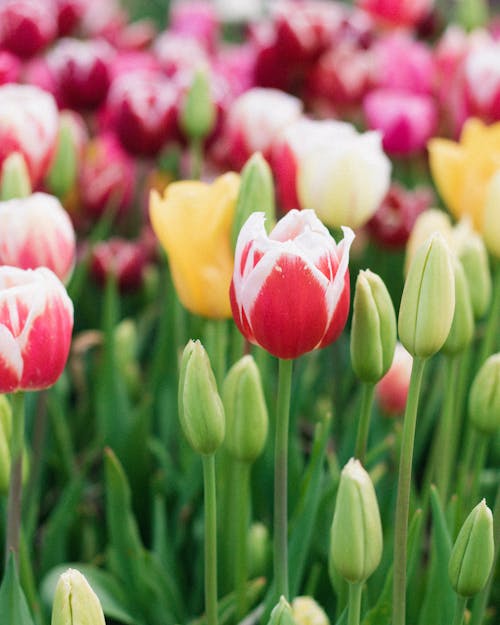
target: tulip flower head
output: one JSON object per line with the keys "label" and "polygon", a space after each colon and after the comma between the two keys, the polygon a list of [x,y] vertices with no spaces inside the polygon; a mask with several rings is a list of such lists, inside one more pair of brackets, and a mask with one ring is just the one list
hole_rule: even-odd
{"label": "tulip flower head", "polygon": [[283,217],[268,235],[264,228],[264,213],[253,213],[243,226],[237,241],[234,273],[230,291],[231,305],[235,321],[242,334],[251,342],[261,346],[275,356],[285,359],[295,358],[314,349],[324,347],[338,338],[347,320],[350,290],[348,264],[349,249],[355,234],[348,228],[344,228],[344,238],[338,246],[312,210],[292,210]]}
{"label": "tulip flower head", "polygon": [[166,188],[163,198],[153,189],[150,201],[150,214],[153,228],[168,255],[175,287],[183,305],[193,313],[211,318],[224,318],[232,316],[228,294],[233,268],[233,255],[231,243],[231,231],[240,181],[238,174],[229,172],[215,180],[211,185],[197,181],[183,181],[171,184]]}
{"label": "tulip flower head", "polygon": [[62,284],[51,270],[43,267],[33,270],[24,270],[9,266],[1,266],[0,271],[0,393],[4,393],[25,390],[36,390],[48,387],[55,383],[64,369],[70,346],[73,323],[73,305]]}
{"label": "tulip flower head", "polygon": [[55,197],[44,193],[36,193],[28,197],[0,202],[0,221],[2,225],[0,232],[0,264],[13,266],[25,269],[33,269],[37,267],[44,266],[52,270],[62,282],[67,282],[72,272],[75,260],[75,234],[69,216]]}
{"label": "tulip flower head", "polygon": [[383,413],[388,416],[399,416],[404,414],[408,395],[413,359],[401,343],[397,343],[396,346],[392,363],[388,371],[376,386],[376,395],[378,403]]}

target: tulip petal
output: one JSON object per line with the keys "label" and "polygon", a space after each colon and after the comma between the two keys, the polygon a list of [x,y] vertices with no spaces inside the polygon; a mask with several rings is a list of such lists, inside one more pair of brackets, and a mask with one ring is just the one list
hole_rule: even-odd
{"label": "tulip petal", "polygon": [[7,328],[0,323],[0,387],[3,393],[14,392],[19,386],[23,370],[23,362],[19,346],[12,334]]}

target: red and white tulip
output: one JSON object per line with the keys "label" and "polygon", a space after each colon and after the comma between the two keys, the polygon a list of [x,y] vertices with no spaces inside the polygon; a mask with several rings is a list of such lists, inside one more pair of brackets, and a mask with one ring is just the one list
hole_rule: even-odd
{"label": "red and white tulip", "polygon": [[379,381],[376,387],[376,395],[378,403],[383,413],[389,416],[396,416],[403,415],[406,405],[408,395],[412,366],[413,358],[401,343],[397,343],[392,364],[385,376]]}
{"label": "red and white tulip", "polygon": [[338,245],[312,210],[297,211],[293,210],[280,220],[268,236],[264,226],[264,213],[253,213],[241,229],[236,246],[234,274],[230,289],[230,297],[233,316],[238,327],[247,340],[264,348],[276,357],[290,359],[315,349],[324,347],[337,339],[344,327],[348,316],[350,288],[348,267],[349,249],[355,234],[348,228],[344,228],[344,238]]}
{"label": "red and white tulip", "polygon": [[73,323],[73,305],[64,287],[54,273],[45,267],[32,270],[25,270],[9,266],[0,266],[0,393],[43,389],[55,383],[64,369],[70,348]]}
{"label": "red and white tulip", "polygon": [[0,222],[2,226],[0,230],[0,265],[9,265],[24,269],[33,269],[43,266],[50,268],[63,283],[68,281],[75,263],[75,235],[71,220],[56,197],[44,193],[36,193],[28,197],[0,202]]}

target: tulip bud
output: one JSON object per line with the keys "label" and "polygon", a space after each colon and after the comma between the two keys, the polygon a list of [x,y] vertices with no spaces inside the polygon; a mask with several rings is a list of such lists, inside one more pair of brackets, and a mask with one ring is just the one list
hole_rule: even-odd
{"label": "tulip bud", "polygon": [[494,557],[493,515],[483,499],[471,512],[465,521],[457,537],[451,553],[448,570],[450,581],[456,593],[464,597],[470,597],[481,591],[484,587],[490,574]]}
{"label": "tulip bud", "polygon": [[291,606],[282,595],[279,601],[273,609],[271,613],[268,625],[295,625]]}
{"label": "tulip bud", "polygon": [[487,435],[492,434],[500,428],[500,353],[496,353],[488,358],[483,364],[476,375],[472,384],[469,397],[469,411],[470,419],[475,428]]}
{"label": "tulip bud", "polygon": [[351,335],[351,357],[353,369],[357,377],[364,382],[378,382],[388,370],[392,362],[396,343],[396,317],[391,298],[383,281],[378,275],[367,270],[359,273],[356,285],[353,308],[353,315]]}
{"label": "tulip bud", "polygon": [[265,213],[265,222],[268,233],[275,225],[275,197],[273,177],[270,167],[260,152],[256,152],[247,161],[241,172],[241,179],[231,234],[232,246],[235,250],[238,235],[243,225],[251,214],[257,210]]}
{"label": "tulip bud", "polygon": [[92,589],[84,576],[78,571],[74,569],[69,569],[60,576],[55,593],[53,605],[51,625],[105,625],[105,621],[101,605],[97,596]]}
{"label": "tulip bud", "polygon": [[266,575],[270,559],[271,547],[269,532],[268,528],[264,524],[259,522],[255,522],[250,527],[247,538],[247,549],[249,561],[248,564],[249,578],[253,578],[262,575]]}
{"label": "tulip bud", "polygon": [[292,604],[292,611],[294,620],[297,625],[330,625],[330,622],[326,613],[316,601],[312,597],[306,596],[300,596],[293,599]]}
{"label": "tulip bud", "polygon": [[238,361],[229,371],[224,381],[222,389],[222,396],[226,419],[226,426],[225,445],[230,454],[240,462],[253,463],[262,451],[267,437],[268,423],[268,415],[259,370],[252,356],[248,355]]}
{"label": "tulip bud", "polygon": [[74,132],[72,127],[75,123],[70,118],[61,116],[56,148],[55,154],[50,168],[47,175],[46,182],[50,192],[61,198],[71,191],[76,184],[78,158]]}
{"label": "tulip bud", "polygon": [[382,552],[382,531],[378,505],[374,488],[370,478],[359,461],[352,458],[342,470],[333,520],[331,530],[330,559],[336,570],[349,582],[363,582],[371,575],[380,563]]}
{"label": "tulip bud", "polygon": [[2,166],[0,184],[0,199],[3,201],[15,198],[23,198],[31,195],[31,184],[28,170],[25,159],[21,153],[17,152],[13,152],[5,159]]}
{"label": "tulip bud", "polygon": [[224,408],[217,390],[217,386],[207,353],[200,342],[191,340],[185,348],[181,359],[178,403],[181,425],[188,442],[196,452],[206,455],[213,454],[223,441],[225,432],[225,423]]}
{"label": "tulip bud", "polygon": [[185,133],[192,139],[203,139],[211,132],[214,126],[216,117],[216,111],[210,88],[210,84],[206,72],[200,70],[195,73],[191,84],[188,90],[181,113],[180,123]]}
{"label": "tulip bud", "polygon": [[432,356],[442,347],[449,333],[453,319],[455,304],[455,283],[450,251],[441,233],[435,233],[417,250],[410,266],[403,291],[399,313],[398,326],[400,340],[408,351],[414,356],[424,358]]}
{"label": "tulip bud", "polygon": [[452,237],[452,227],[450,217],[442,211],[437,209],[430,209],[421,213],[416,220],[407,244],[406,251],[404,273],[407,275],[412,260],[419,247],[436,231],[441,233],[447,243],[451,245]]}
{"label": "tulip bud", "polygon": [[474,316],[476,319],[480,319],[486,312],[490,304],[492,291],[491,276],[486,248],[483,239],[465,222],[460,222],[458,226],[454,228],[454,236],[457,248],[457,254],[463,267],[468,284]]}
{"label": "tulip bud", "polygon": [[500,200],[500,172],[497,172],[492,178],[487,188],[486,197],[484,208],[483,223],[482,233],[486,246],[491,254],[500,260],[500,217],[498,208]]}
{"label": "tulip bud", "polygon": [[5,395],[0,395],[0,493],[5,494],[8,492],[10,476],[10,447],[9,443],[11,434],[12,411],[10,403]]}
{"label": "tulip bud", "polygon": [[451,328],[447,338],[442,348],[443,353],[450,355],[455,355],[461,352],[468,346],[472,339],[474,331],[474,318],[471,299],[467,280],[461,263],[455,256],[453,259],[453,266],[455,277],[455,308]]}

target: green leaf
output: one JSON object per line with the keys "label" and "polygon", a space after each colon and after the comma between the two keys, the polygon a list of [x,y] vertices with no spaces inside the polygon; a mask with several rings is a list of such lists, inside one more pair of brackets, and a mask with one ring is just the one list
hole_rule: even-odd
{"label": "green leaf", "polygon": [[10,554],[4,578],[0,587],[0,623],[7,625],[35,625],[32,617],[24,594],[20,584],[13,556],[14,555]]}
{"label": "green leaf", "polygon": [[449,625],[453,620],[456,598],[448,577],[448,565],[451,552],[452,543],[445,515],[443,511],[438,493],[435,486],[431,486],[430,497],[432,512],[433,525],[431,551],[431,558],[425,595],[419,618],[419,625],[427,625],[431,623],[435,625]]}
{"label": "green leaf", "polygon": [[41,596],[42,600],[49,609],[53,602],[56,586],[60,576],[69,568],[77,569],[83,574],[98,597],[102,606],[105,616],[117,621],[126,625],[136,625],[137,622],[132,615],[130,608],[127,603],[127,594],[124,589],[116,579],[109,573],[91,565],[76,563],[66,563],[68,564],[59,565],[51,569],[43,579],[41,585]]}

